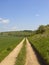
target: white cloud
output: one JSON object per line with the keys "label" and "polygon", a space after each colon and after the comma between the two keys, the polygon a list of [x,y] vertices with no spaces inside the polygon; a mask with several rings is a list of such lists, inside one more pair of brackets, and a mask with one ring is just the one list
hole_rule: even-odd
{"label": "white cloud", "polygon": [[13,27],[10,29],[15,31],[17,29],[15,25],[14,27]]}
{"label": "white cloud", "polygon": [[1,21],[3,19],[1,18],[0,18]]}
{"label": "white cloud", "polygon": [[10,28],[9,31],[16,31],[17,30],[16,26],[14,26]]}
{"label": "white cloud", "polygon": [[37,14],[34,16],[38,16],[37,17],[41,15]]}
{"label": "white cloud", "polygon": [[0,28],[0,32],[9,31],[17,31],[17,27],[16,26],[10,27],[5,27],[7,26]]}
{"label": "white cloud", "polygon": [[7,19],[1,21],[6,24],[7,23],[9,23],[9,20]]}
{"label": "white cloud", "polygon": [[2,20],[2,19],[1,17],[0,20],[0,24]]}
{"label": "white cloud", "polygon": [[10,22],[10,21],[11,20],[7,19],[0,18],[0,23],[7,24]]}

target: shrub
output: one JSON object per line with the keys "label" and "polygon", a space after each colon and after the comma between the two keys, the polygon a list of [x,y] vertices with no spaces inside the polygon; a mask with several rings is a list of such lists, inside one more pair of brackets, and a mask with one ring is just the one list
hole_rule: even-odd
{"label": "shrub", "polygon": [[10,51],[11,50],[10,46],[8,49],[7,47],[7,51]]}
{"label": "shrub", "polygon": [[41,25],[36,32],[36,34],[40,34],[39,33],[43,34],[45,31],[45,26]]}

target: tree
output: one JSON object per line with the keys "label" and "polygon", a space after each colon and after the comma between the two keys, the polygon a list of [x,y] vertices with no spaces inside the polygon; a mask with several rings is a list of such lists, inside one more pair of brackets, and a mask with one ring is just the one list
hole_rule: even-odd
{"label": "tree", "polygon": [[45,26],[41,25],[42,26],[39,26],[38,30],[36,31],[37,35],[39,33],[41,33],[41,34],[45,32]]}

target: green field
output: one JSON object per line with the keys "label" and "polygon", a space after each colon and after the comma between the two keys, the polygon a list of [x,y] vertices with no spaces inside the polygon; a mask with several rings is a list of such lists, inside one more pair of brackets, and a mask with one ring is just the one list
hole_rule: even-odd
{"label": "green field", "polygon": [[25,42],[24,41],[23,46],[19,54],[18,55],[17,60],[15,64],[16,65],[25,65],[26,59],[26,39]]}
{"label": "green field", "polygon": [[13,50],[16,46],[23,38],[22,37],[18,37],[8,36],[0,36],[0,62]]}
{"label": "green field", "polygon": [[34,36],[29,38],[30,41],[35,47],[45,60],[49,65],[49,36],[48,36],[45,34],[36,34],[38,35],[34,35]]}
{"label": "green field", "polygon": [[[27,37],[32,44],[33,46],[34,44],[34,46],[38,52],[39,52],[46,62],[47,64],[48,62],[48,65],[49,65],[49,29],[49,25],[45,26],[41,26],[37,29],[39,30],[31,31],[20,31],[6,32],[1,32],[0,35],[0,61],[1,61],[12,51],[15,47],[23,38],[23,37]],[[26,51],[25,47],[25,43],[17,58],[17,61],[15,65],[17,64],[18,65],[24,65],[24,62],[25,58],[24,60]],[[21,63],[20,60],[23,60]]]}
{"label": "green field", "polygon": [[9,32],[0,32],[0,62],[12,51],[15,47],[23,38],[27,36],[27,37],[32,35],[32,31],[13,31]]}

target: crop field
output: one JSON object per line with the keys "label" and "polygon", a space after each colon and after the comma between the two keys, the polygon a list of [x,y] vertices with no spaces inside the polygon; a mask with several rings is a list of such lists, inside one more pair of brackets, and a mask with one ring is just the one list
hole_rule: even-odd
{"label": "crop field", "polygon": [[45,35],[43,34],[44,35],[38,34],[37,35],[33,35],[35,36],[29,38],[30,42],[34,45],[37,50],[45,60],[48,64],[49,65],[49,36],[46,36],[46,33]]}
{"label": "crop field", "polygon": [[17,44],[21,42],[20,41],[24,38],[21,37],[18,37],[8,36],[0,36],[0,63],[12,50],[17,46],[15,45],[19,45]]}

